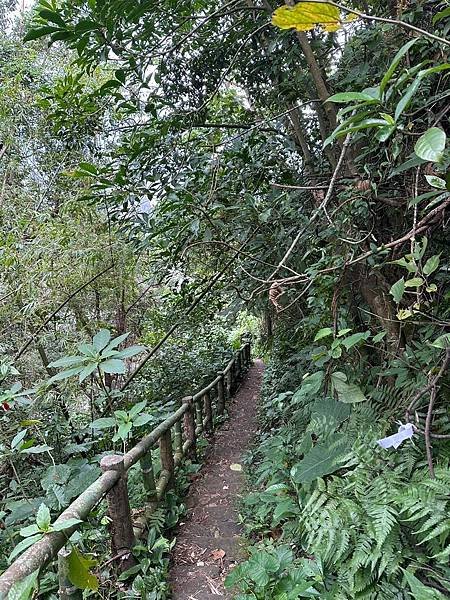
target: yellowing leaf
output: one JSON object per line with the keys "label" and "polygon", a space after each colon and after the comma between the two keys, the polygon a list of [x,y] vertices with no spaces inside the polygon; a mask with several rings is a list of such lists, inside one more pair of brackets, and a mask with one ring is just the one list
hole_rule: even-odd
{"label": "yellowing leaf", "polygon": [[319,26],[324,30],[329,32],[336,31],[345,23],[355,19],[358,16],[352,13],[344,20],[338,8],[328,3],[304,2],[300,2],[294,6],[282,6],[275,10],[272,19],[272,24],[282,29],[295,29],[298,31],[307,31]]}
{"label": "yellowing leaf", "polygon": [[68,577],[71,583],[78,589],[87,589],[95,591],[98,590],[99,584],[98,578],[89,570],[96,565],[96,561],[87,556],[82,555],[74,546],[68,558],[68,564],[69,568]]}
{"label": "yellowing leaf", "polygon": [[411,310],[407,309],[402,309],[397,312],[397,318],[400,320],[404,320],[411,316],[413,314]]}

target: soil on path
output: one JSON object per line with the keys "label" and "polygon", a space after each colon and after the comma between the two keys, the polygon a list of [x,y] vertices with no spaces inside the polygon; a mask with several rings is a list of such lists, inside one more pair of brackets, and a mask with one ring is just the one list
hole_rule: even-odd
{"label": "soil on path", "polygon": [[224,589],[223,581],[230,569],[242,556],[240,545],[240,537],[241,529],[238,523],[238,507],[239,497],[244,481],[243,473],[229,467],[241,463],[242,455],[249,446],[256,431],[256,415],[263,370],[263,363],[257,359],[249,370],[245,379],[229,407],[229,418],[216,433],[212,445],[198,479],[192,484],[186,502],[188,509],[186,517],[180,524],[177,536],[177,542],[173,552],[170,579],[173,600],[218,600],[220,596],[229,599],[233,596]]}

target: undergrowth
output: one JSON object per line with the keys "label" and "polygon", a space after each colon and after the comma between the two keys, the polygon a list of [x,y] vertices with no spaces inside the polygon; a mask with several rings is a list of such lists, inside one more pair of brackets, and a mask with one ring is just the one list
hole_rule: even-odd
{"label": "undergrowth", "polygon": [[[399,370],[395,386],[375,385],[368,376],[361,402],[345,403],[335,387],[328,385],[331,370],[319,371],[311,356],[317,356],[316,346],[306,346],[298,353],[293,345],[278,341],[273,348],[271,361],[265,373],[261,407],[262,432],[257,443],[246,459],[250,490],[242,503],[242,520],[250,542],[248,559],[236,567],[227,578],[226,585],[237,590],[235,600],[291,600],[314,597],[331,600],[365,599],[396,600],[412,598],[419,600],[437,600],[450,596],[450,525],[449,512],[450,496],[449,443],[441,442],[435,460],[435,479],[430,478],[422,438],[415,435],[396,449],[385,450],[375,442],[392,431],[417,380],[402,379]],[[346,371],[350,380],[355,380],[356,362],[349,351]]]}

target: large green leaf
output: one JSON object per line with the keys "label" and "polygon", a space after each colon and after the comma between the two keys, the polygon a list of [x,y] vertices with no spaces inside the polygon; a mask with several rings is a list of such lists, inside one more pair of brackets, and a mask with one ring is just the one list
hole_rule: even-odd
{"label": "large green leaf", "polygon": [[87,589],[95,591],[98,589],[99,583],[97,577],[90,572],[91,568],[96,565],[96,561],[86,556],[83,556],[74,546],[68,558],[68,564],[69,568],[68,575],[70,582],[79,589]]}
{"label": "large green leaf", "polygon": [[402,298],[405,290],[405,281],[403,277],[402,278],[392,285],[389,292],[393,297],[396,303],[398,304]]}
{"label": "large green leaf", "polygon": [[114,418],[110,417],[103,417],[105,418],[100,418],[96,420],[91,423],[90,427],[94,429],[102,429],[109,428],[116,425],[115,424],[116,422]]}
{"label": "large green leaf", "polygon": [[363,92],[344,92],[342,93],[338,93],[331,96],[327,99],[327,102],[342,103],[357,101],[370,102],[377,103],[377,100],[373,98],[373,96]]}
{"label": "large green leaf", "polygon": [[339,469],[348,453],[347,447],[348,445],[348,439],[342,434],[334,434],[327,439],[326,442],[320,443],[313,447],[303,459],[291,469],[291,476],[294,482],[298,484],[311,482],[319,477],[322,477]]}
{"label": "large green leaf", "polygon": [[43,503],[42,503],[37,511],[36,522],[38,526],[41,530],[47,530],[49,527],[51,522],[50,511],[48,507]]}
{"label": "large green leaf", "polygon": [[312,406],[312,416],[316,414],[335,420],[338,425],[349,417],[351,410],[350,404],[343,403],[332,399],[318,399]]}
{"label": "large green leaf", "polygon": [[111,337],[111,335],[110,331],[106,329],[102,329],[94,336],[92,341],[93,345],[97,351],[101,351],[102,350],[107,346],[110,341]]}
{"label": "large green leaf", "polygon": [[446,135],[444,131],[437,127],[432,127],[425,132],[417,141],[414,148],[416,155],[426,161],[437,162],[442,158],[446,143]]}
{"label": "large green leaf", "polygon": [[72,355],[70,356],[66,356],[59,359],[50,363],[48,366],[52,368],[66,367],[78,364],[80,364],[84,359],[85,358],[78,355]]}
{"label": "large green leaf", "polygon": [[366,400],[366,398],[358,385],[350,383],[347,383],[347,378],[345,374],[341,372],[335,372],[331,374],[331,381],[334,389],[338,395],[339,401],[352,404],[362,402]]}
{"label": "large green leaf", "polygon": [[316,334],[314,338],[314,341],[317,341],[325,337],[327,337],[333,334],[333,330],[331,328],[327,327],[319,330]]}
{"label": "large green leaf", "polygon": [[39,572],[39,569],[38,569],[26,577],[20,580],[13,584],[9,591],[7,596],[7,600],[28,600],[32,597],[34,590],[35,590]]}
{"label": "large green leaf", "polygon": [[400,48],[383,78],[380,84],[380,88],[381,94],[391,79],[398,65],[403,57],[409,50],[418,40],[418,38],[414,38],[409,41]]}
{"label": "large green leaf", "polygon": [[39,533],[40,534],[33,535],[24,539],[15,546],[8,558],[10,562],[16,557],[29,547],[41,539],[42,539],[43,534]]}
{"label": "large green leaf", "polygon": [[417,577],[410,572],[404,569],[405,578],[410,588],[412,593],[411,597],[417,600],[444,600],[446,596],[445,596],[435,589],[424,585]]}
{"label": "large green leaf", "polygon": [[123,374],[125,371],[125,364],[122,360],[118,359],[109,359],[99,364],[100,369],[105,373],[116,374]]}

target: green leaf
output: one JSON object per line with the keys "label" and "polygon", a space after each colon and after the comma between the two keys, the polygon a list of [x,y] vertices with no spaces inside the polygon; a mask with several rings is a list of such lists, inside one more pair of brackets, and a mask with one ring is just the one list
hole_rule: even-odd
{"label": "green leaf", "polygon": [[70,355],[72,356],[66,356],[59,359],[50,363],[48,366],[52,368],[66,367],[72,365],[81,363],[83,361],[83,357],[74,355]]}
{"label": "green leaf", "polygon": [[100,369],[105,373],[117,374],[121,374],[125,372],[125,364],[122,360],[116,359],[109,359],[99,364]]}
{"label": "green leaf", "polygon": [[137,427],[140,426],[144,425],[153,420],[153,416],[149,414],[145,413],[141,413],[133,422],[133,425]]}
{"label": "green leaf", "polygon": [[104,429],[109,428],[115,426],[116,422],[114,418],[110,417],[106,417],[104,418],[100,418],[92,422],[90,426],[93,429]]}
{"label": "green leaf", "polygon": [[338,331],[337,338],[341,338],[342,337],[348,333],[353,329],[349,328],[345,328]]}
{"label": "green leaf", "polygon": [[26,527],[20,529],[20,535],[25,538],[31,536],[31,535],[35,535],[40,533],[40,529],[37,524],[33,524]]}
{"label": "green leaf", "polygon": [[445,596],[436,590],[424,585],[420,580],[407,570],[404,570],[404,574],[408,584],[412,592],[412,598],[419,600],[444,600]]}
{"label": "green leaf", "polygon": [[99,585],[98,578],[90,572],[91,568],[96,565],[96,561],[84,555],[82,555],[74,546],[68,558],[68,578],[73,585],[79,589],[87,589],[95,591],[98,590]]}
{"label": "green leaf", "polygon": [[425,177],[428,183],[433,187],[439,189],[446,189],[446,181],[443,179],[439,177],[431,175],[425,175]]}
{"label": "green leaf", "polygon": [[133,424],[132,422],[124,422],[126,423],[121,423],[118,428],[117,432],[112,439],[115,441],[121,440],[124,441],[126,440],[132,428]]}
{"label": "green leaf", "polygon": [[63,531],[74,526],[82,523],[83,521],[79,519],[74,518],[70,518],[59,522],[52,525],[52,531]]}
{"label": "green leaf", "polygon": [[29,600],[32,596],[35,589],[39,573],[39,568],[32,573],[26,577],[14,583],[10,589],[7,596],[7,600]]}
{"label": "green leaf", "polygon": [[21,454],[37,454],[50,451],[53,449],[52,447],[44,444],[44,445],[33,446],[28,448],[22,449],[20,450]]}
{"label": "green leaf", "polygon": [[8,558],[9,563],[16,557],[29,547],[38,541],[43,538],[43,534],[39,533],[39,534],[25,538],[15,546]]}
{"label": "green leaf", "polygon": [[437,127],[432,127],[425,132],[417,141],[414,148],[416,155],[426,161],[437,162],[442,158],[446,143],[446,135],[444,131]]}
{"label": "green leaf", "polygon": [[81,383],[95,371],[97,367],[97,363],[95,362],[87,365],[86,365],[80,373],[79,378],[79,382]]}
{"label": "green leaf", "polygon": [[438,269],[440,262],[440,255],[434,255],[427,260],[423,269],[423,273],[426,275],[430,275],[431,274]]}
{"label": "green leaf", "polygon": [[381,142],[383,142],[387,141],[392,134],[393,134],[396,129],[396,127],[391,125],[387,125],[383,127],[382,127],[377,131],[376,135],[376,139]]}
{"label": "green leaf", "polygon": [[396,303],[398,304],[402,298],[405,290],[405,282],[403,276],[402,278],[392,285],[389,292],[393,297]]}
{"label": "green leaf", "polygon": [[330,474],[339,469],[348,452],[347,448],[348,440],[343,434],[334,434],[328,438],[325,442],[320,443],[313,447],[300,462],[291,469],[291,477],[295,483],[309,483],[320,477]]}
{"label": "green leaf", "polygon": [[105,351],[108,351],[113,349],[120,345],[121,343],[127,339],[130,334],[128,333],[123,334],[114,338],[110,341],[108,345],[105,349]]}
{"label": "green leaf", "polygon": [[[79,169],[82,171],[86,172],[93,175],[97,175],[98,174],[98,170],[96,166],[90,163],[85,162],[81,162],[79,165]],[[104,331],[108,331],[106,330],[101,330]]]}
{"label": "green leaf", "polygon": [[432,343],[431,344],[432,346],[437,348],[444,349],[450,347],[450,333],[447,333],[440,336]]}
{"label": "green leaf", "polygon": [[93,358],[97,357],[98,356],[98,352],[95,347],[91,344],[84,343],[80,343],[76,345],[80,351],[84,356],[79,358],[81,358],[86,361],[86,357]]}
{"label": "green leaf", "polygon": [[58,373],[50,378],[48,381],[49,384],[54,383],[52,382],[63,380],[78,374],[83,370],[83,366],[79,366],[81,367],[78,367],[63,371]]}
{"label": "green leaf", "polygon": [[37,512],[36,519],[36,523],[39,528],[44,531],[48,530],[51,522],[50,511],[46,504],[42,503],[39,508]]}
{"label": "green leaf", "polygon": [[360,333],[356,333],[342,340],[342,344],[346,347],[347,351],[349,349],[363,340],[367,340],[370,335],[370,331],[368,331]]}
{"label": "green leaf", "polygon": [[143,346],[139,345],[133,345],[122,350],[117,353],[117,357],[122,359],[127,358],[134,356],[139,353],[144,351],[147,349]]}
{"label": "green leaf", "polygon": [[347,383],[347,378],[345,374],[337,371],[331,374],[331,380],[333,387],[337,394],[340,402],[349,403],[357,403],[365,401],[366,399],[360,387],[355,384],[351,384]]}
{"label": "green leaf", "polygon": [[424,283],[424,280],[420,277],[416,277],[410,279],[405,282],[405,288],[412,287],[418,288],[419,287]]}
{"label": "green leaf", "polygon": [[419,87],[421,83],[421,79],[417,77],[413,82],[407,89],[405,93],[400,100],[396,106],[394,118],[397,123],[399,118],[404,111],[409,105],[414,95]]}
{"label": "green leaf", "polygon": [[29,30],[23,39],[24,42],[26,42],[38,39],[47,35],[61,30],[57,27],[49,26],[40,27],[33,29]]}
{"label": "green leaf", "polygon": [[384,331],[377,334],[373,337],[373,342],[376,343],[380,342],[386,335],[386,332]]}
{"label": "green leaf", "polygon": [[44,19],[51,22],[56,24],[65,29],[66,25],[66,24],[62,18],[58,13],[50,10],[44,9],[38,11],[40,16]]}
{"label": "green leaf", "polygon": [[299,513],[299,509],[298,505],[290,498],[277,503],[273,515],[273,524],[276,525],[282,520],[288,517],[291,517]]}
{"label": "green leaf", "polygon": [[342,402],[331,399],[319,399],[314,402],[311,409],[313,415],[319,415],[333,421],[337,424],[340,424],[348,418],[351,412],[351,406]]}
{"label": "green leaf", "polygon": [[435,14],[432,20],[433,24],[434,25],[440,21],[447,17],[450,17],[450,6]]}
{"label": "green leaf", "polygon": [[329,102],[340,103],[344,103],[356,101],[370,102],[375,103],[379,102],[372,96],[366,93],[360,92],[345,92],[343,93],[338,93],[331,96],[325,101]]}
{"label": "green leaf", "polygon": [[111,338],[111,334],[109,330],[105,329],[102,329],[95,335],[92,341],[94,348],[99,352],[105,348],[108,344]]}
{"label": "green leaf", "polygon": [[403,46],[399,49],[394,58],[386,73],[382,79],[380,86],[380,92],[382,93],[391,79],[395,71],[401,60],[409,50],[418,40],[418,38],[414,38],[409,41]]}
{"label": "green leaf", "polygon": [[137,403],[131,407],[131,408],[128,412],[129,416],[132,418],[136,416],[145,408],[147,404],[146,400],[143,401],[138,403]]}
{"label": "green leaf", "polygon": [[327,327],[328,328],[323,328],[318,331],[314,338],[314,341],[317,341],[325,337],[327,337],[333,334],[333,330],[331,328]]}
{"label": "green leaf", "polygon": [[27,433],[27,429],[18,432],[14,437],[11,442],[11,450],[15,450],[19,448]]}
{"label": "green leaf", "polygon": [[279,561],[277,557],[266,552],[261,552],[253,555],[248,562],[249,568],[249,576],[257,585],[262,587],[266,586],[270,579],[271,574],[276,573],[279,567]]}

